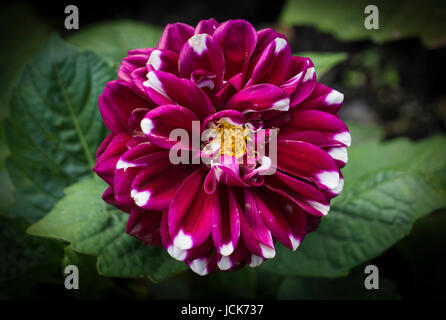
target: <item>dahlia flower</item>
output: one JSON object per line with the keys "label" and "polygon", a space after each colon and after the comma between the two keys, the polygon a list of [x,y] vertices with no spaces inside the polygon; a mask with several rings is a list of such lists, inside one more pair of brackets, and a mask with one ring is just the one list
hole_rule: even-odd
{"label": "dahlia flower", "polygon": [[[143,241],[144,245],[163,247],[174,258],[185,262],[195,272],[203,276],[215,269],[234,270],[247,264],[252,267],[258,266],[266,259],[274,258],[276,240],[293,251],[301,244],[306,234],[316,229],[322,217],[328,213],[331,199],[340,193],[343,187],[343,178],[340,170],[347,162],[347,148],[351,140],[347,127],[337,115],[343,101],[343,94],[316,81],[315,67],[309,58],[293,56],[285,37],[269,28],[257,31],[246,20],[231,20],[221,23],[212,19],[200,21],[196,27],[181,23],[168,24],[156,47],[131,50],[121,63],[117,80],[108,82],[99,99],[99,107],[105,126],[111,131],[97,151],[97,163],[94,170],[109,186],[103,195],[104,201],[130,214],[125,232]],[[170,136],[177,128],[191,134],[198,129],[200,142],[178,142]],[[172,161],[172,155],[184,151],[191,161]],[[248,156],[248,145],[262,140],[266,143]],[[277,161],[273,161],[266,151],[274,141]]]}

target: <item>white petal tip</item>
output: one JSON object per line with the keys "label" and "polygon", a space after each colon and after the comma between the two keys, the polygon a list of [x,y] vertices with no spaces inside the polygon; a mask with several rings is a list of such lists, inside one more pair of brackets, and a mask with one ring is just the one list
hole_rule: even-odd
{"label": "white petal tip", "polygon": [[249,262],[249,266],[253,268],[258,266],[262,264],[264,260],[263,258],[256,255],[252,254],[250,264]]}
{"label": "white petal tip", "polygon": [[135,167],[135,165],[131,163],[124,161],[120,159],[119,159],[116,165],[116,169],[118,170],[120,169],[124,169],[125,172],[129,167]]}
{"label": "white petal tip", "polygon": [[148,191],[144,191],[140,192],[137,190],[131,190],[131,196],[135,202],[136,205],[140,207],[144,207],[148,202],[150,198],[151,193]]}
{"label": "white petal tip", "polygon": [[319,182],[324,186],[329,189],[334,189],[339,183],[340,178],[339,173],[338,171],[325,171],[319,174],[318,173]]}
{"label": "white petal tip", "polygon": [[276,54],[283,50],[287,44],[287,41],[285,39],[278,37],[275,40],[275,52]]}
{"label": "white petal tip", "polygon": [[259,243],[261,249],[262,255],[264,258],[269,259],[274,258],[276,253],[275,251],[276,250],[272,248],[260,243],[260,245]]}
{"label": "white petal tip", "polygon": [[193,242],[191,236],[187,235],[182,231],[184,230],[180,230],[177,235],[174,239],[174,246],[175,246],[183,250],[187,250],[191,248],[192,248]]}
{"label": "white petal tip", "polygon": [[199,258],[192,261],[189,266],[192,271],[201,276],[207,275],[208,273],[207,266],[208,262],[207,258]]}
{"label": "white petal tip", "polygon": [[305,75],[303,79],[303,82],[306,82],[312,79],[315,73],[315,68],[313,67],[311,67],[307,69]]}
{"label": "white petal tip", "polygon": [[333,139],[342,143],[346,145],[346,146],[350,146],[351,144],[351,136],[349,132],[347,131],[334,135]]}
{"label": "white petal tip", "polygon": [[188,43],[198,55],[200,55],[207,49],[206,44],[206,39],[208,35],[206,34],[199,34],[192,36],[188,41]]}
{"label": "white petal tip", "polygon": [[332,90],[326,97],[325,101],[327,105],[335,105],[340,104],[342,103],[344,99],[344,95],[338,91],[336,90]]}
{"label": "white petal tip", "polygon": [[159,70],[161,66],[162,62],[161,57],[161,51],[156,49],[157,50],[152,51],[152,52],[147,62],[147,65],[151,65],[155,70]]}
{"label": "white petal tip", "polygon": [[168,253],[171,256],[175,259],[180,261],[184,261],[186,259],[187,255],[187,251],[176,247],[177,246],[171,245],[167,248]]}
{"label": "white petal tip", "polygon": [[341,192],[342,192],[344,185],[344,179],[340,179],[339,183],[338,184],[335,188],[331,190],[332,193],[337,195],[338,194]]}
{"label": "white petal tip", "polygon": [[284,99],[276,101],[273,105],[272,108],[273,110],[284,111],[288,111],[289,109],[290,102],[290,98],[284,98]]}
{"label": "white petal tip", "polygon": [[141,128],[144,134],[148,134],[153,130],[154,126],[153,121],[147,118],[143,118],[140,125],[141,125]]}
{"label": "white petal tip", "polygon": [[230,243],[224,244],[220,247],[219,252],[222,256],[228,256],[232,254],[234,250],[234,248],[232,242],[228,242]]}
{"label": "white petal tip", "polygon": [[230,258],[226,256],[222,256],[218,264],[219,269],[223,271],[228,270],[232,267],[232,263]]}
{"label": "white petal tip", "polygon": [[301,242],[301,241],[292,235],[290,235],[289,238],[292,246],[292,250],[295,251],[299,246]]}
{"label": "white petal tip", "polygon": [[328,150],[328,152],[333,159],[336,160],[346,163],[348,162],[348,155],[347,148],[345,147],[336,147]]}
{"label": "white petal tip", "polygon": [[315,201],[309,200],[307,202],[308,206],[309,205],[318,211],[324,216],[328,214],[330,207],[329,205],[325,205],[321,203]]}

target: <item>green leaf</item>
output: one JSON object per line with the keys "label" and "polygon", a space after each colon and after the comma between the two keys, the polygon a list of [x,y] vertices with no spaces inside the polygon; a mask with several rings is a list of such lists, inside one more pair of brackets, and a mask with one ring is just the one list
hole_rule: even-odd
{"label": "green leaf", "polygon": [[[428,47],[438,47],[446,44],[446,6],[444,1],[440,0],[425,1],[421,0],[410,1],[388,0],[376,0],[372,2],[365,0],[350,1],[342,0],[334,2],[329,0],[314,0],[310,1],[300,0],[288,0],[282,11],[281,20],[284,24],[296,26],[305,25],[313,26],[322,31],[333,34],[342,41],[353,41],[369,39],[379,43],[411,37],[420,37]],[[379,8],[379,30],[369,30],[364,27],[364,20],[369,15],[364,13],[366,6],[372,4]]]}
{"label": "green leaf", "polygon": [[187,269],[186,265],[171,258],[163,249],[145,246],[138,240],[125,233],[125,227],[128,215],[109,206],[101,199],[101,195],[106,187],[105,183],[96,179],[87,179],[73,185],[66,189],[66,197],[59,201],[51,211],[43,218],[29,228],[28,233],[34,235],[64,240],[71,243],[71,248],[78,253],[98,256],[97,265],[99,274],[111,277],[146,277],[156,282]]}
{"label": "green leaf", "polygon": [[13,3],[15,4],[2,5],[0,12],[0,29],[9,31],[0,33],[0,42],[2,45],[2,49],[0,53],[0,119],[3,119],[9,112],[9,106],[11,95],[11,90],[20,78],[23,69],[32,57],[46,40],[50,30],[48,23],[37,15],[31,8],[22,3]]}
{"label": "green leaf", "polygon": [[353,138],[351,147],[349,151],[355,150],[357,146],[363,145],[371,142],[378,143],[384,136],[384,131],[380,128],[374,125],[370,124],[361,124],[346,122],[351,135]]}
{"label": "green leaf", "polygon": [[341,195],[334,199],[330,213],[324,217],[318,230],[307,236],[299,249],[294,253],[279,244],[276,259],[265,262],[262,267],[271,272],[289,276],[335,277],[347,275],[350,269],[381,254],[409,233],[415,221],[435,210],[446,206],[446,149],[441,146],[446,145],[446,137],[434,137],[418,143],[412,143],[405,139],[400,139],[382,144],[376,142],[366,143],[351,149],[349,162],[344,170],[345,186]]}
{"label": "green leaf", "polygon": [[69,42],[74,45],[83,50],[89,50],[94,52],[105,59],[109,63],[113,65],[119,64],[122,59],[127,56],[127,52],[133,49],[142,48],[155,47],[161,35],[162,30],[156,26],[134,21],[125,20],[121,21],[99,23],[89,27],[83,28],[76,32],[73,36],[69,38]]}
{"label": "green leaf", "polygon": [[315,66],[316,74],[320,79],[323,75],[335,66],[342,62],[346,60],[348,56],[347,53],[339,52],[301,52],[301,53],[294,54],[298,56],[307,57],[311,59]]}
{"label": "green leaf", "polygon": [[102,59],[90,52],[79,52],[73,47],[65,43],[56,36],[52,36],[46,44],[39,52],[31,64],[26,67],[22,77],[13,93],[11,114],[4,124],[5,132],[11,154],[7,162],[7,168],[15,188],[15,203],[11,210],[15,214],[27,216],[30,220],[35,220],[51,209],[54,203],[63,196],[63,188],[85,176],[92,175],[91,169],[94,165],[94,156],[98,146],[106,134],[106,129],[102,122],[97,103],[98,97],[105,85],[112,77],[111,69]]}
{"label": "green leaf", "polygon": [[391,281],[383,277],[379,277],[379,289],[373,289],[367,290],[364,285],[364,280],[367,275],[354,274],[347,277],[334,279],[318,278],[285,278],[279,289],[278,295],[278,299],[287,300],[386,300],[395,299],[398,297],[394,294],[395,288],[395,284]]}

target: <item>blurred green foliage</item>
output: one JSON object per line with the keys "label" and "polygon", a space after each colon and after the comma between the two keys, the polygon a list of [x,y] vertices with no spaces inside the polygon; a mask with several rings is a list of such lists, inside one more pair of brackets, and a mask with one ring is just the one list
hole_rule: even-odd
{"label": "blurred green foliage", "polygon": [[[344,41],[371,40],[380,43],[411,37],[420,37],[428,47],[437,47],[446,45],[446,3],[441,0],[411,0],[407,1],[391,0],[376,0],[372,2],[365,0],[358,0],[354,1],[344,0],[333,1],[327,0],[287,0],[282,12],[281,21],[285,24],[295,26],[310,25],[322,31],[334,34],[339,39]],[[379,30],[369,30],[364,27],[364,21],[367,16],[364,12],[365,7],[372,4],[379,8]]]}

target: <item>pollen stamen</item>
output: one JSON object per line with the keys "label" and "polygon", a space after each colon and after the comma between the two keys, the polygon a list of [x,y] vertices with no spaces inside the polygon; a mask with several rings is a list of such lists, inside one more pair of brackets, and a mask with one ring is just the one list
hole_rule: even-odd
{"label": "pollen stamen", "polygon": [[217,143],[221,146],[217,154],[218,155],[225,155],[237,158],[241,158],[246,154],[247,150],[247,142],[251,141],[250,134],[251,130],[247,127],[234,124],[230,123],[223,119],[220,119],[212,129],[212,136],[214,136],[211,142],[213,144]]}

